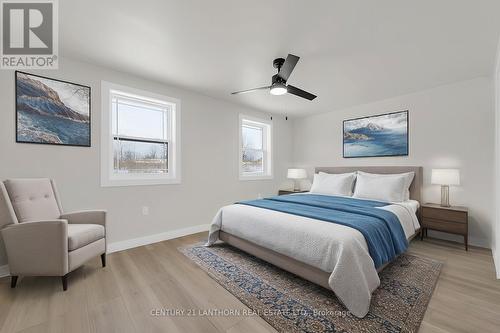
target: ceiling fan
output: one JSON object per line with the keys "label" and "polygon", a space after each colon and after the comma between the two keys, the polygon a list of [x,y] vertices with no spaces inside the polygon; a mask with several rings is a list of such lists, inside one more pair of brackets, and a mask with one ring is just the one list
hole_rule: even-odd
{"label": "ceiling fan", "polygon": [[266,86],[252,89],[234,92],[230,93],[233,95],[247,93],[262,90],[269,90],[272,95],[283,95],[288,93],[310,100],[314,100],[317,96],[291,85],[286,84],[288,79],[300,58],[292,54],[288,54],[286,60],[282,58],[278,58],[273,61],[273,67],[277,69],[278,73],[272,76],[272,82],[270,86]]}

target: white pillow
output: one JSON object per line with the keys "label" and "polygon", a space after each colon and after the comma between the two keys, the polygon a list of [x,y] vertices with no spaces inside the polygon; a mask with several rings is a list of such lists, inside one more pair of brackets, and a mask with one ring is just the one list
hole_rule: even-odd
{"label": "white pillow", "polygon": [[399,174],[373,174],[361,172],[358,172],[355,189],[353,197],[385,201],[390,202],[401,202],[409,199],[409,188],[414,176],[414,172]]}
{"label": "white pillow", "polygon": [[359,174],[363,174],[368,176],[379,177],[384,177],[401,176],[405,176],[406,178],[405,190],[404,201],[410,200],[410,195],[409,188],[411,185],[413,181],[415,174],[414,172],[403,173],[397,174],[378,174],[368,173],[360,171],[356,172]]}
{"label": "white pillow", "polygon": [[330,174],[321,172],[314,175],[313,183],[310,190],[310,193],[323,194],[330,195],[351,196],[354,182],[356,178],[356,173]]}

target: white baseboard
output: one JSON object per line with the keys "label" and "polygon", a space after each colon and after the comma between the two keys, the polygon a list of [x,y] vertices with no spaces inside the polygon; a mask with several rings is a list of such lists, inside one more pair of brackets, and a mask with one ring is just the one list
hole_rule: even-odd
{"label": "white baseboard", "polygon": [[[429,237],[445,240],[457,242],[463,244],[464,238],[463,240],[463,236],[455,235],[441,232],[433,230],[429,230]],[[485,239],[481,239],[474,237],[469,237],[468,241],[469,245],[489,249],[491,249],[491,246],[487,242]]]}
{"label": "white baseboard", "polygon": [[492,251],[494,264],[496,269],[496,273],[497,279],[500,279],[500,253],[499,249],[493,249]]}
{"label": "white baseboard", "polygon": [[8,265],[4,265],[0,266],[0,278],[3,277],[9,276],[10,274],[10,273]]}
{"label": "white baseboard", "polygon": [[209,224],[199,225],[170,231],[162,233],[121,241],[110,243],[107,246],[107,253],[111,253],[121,251],[128,249],[150,244],[167,240],[185,236],[209,230]]}

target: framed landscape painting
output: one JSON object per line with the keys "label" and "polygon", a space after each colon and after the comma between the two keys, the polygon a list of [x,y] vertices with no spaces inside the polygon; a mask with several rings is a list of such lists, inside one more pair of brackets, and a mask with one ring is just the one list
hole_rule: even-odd
{"label": "framed landscape painting", "polygon": [[16,70],[16,142],[23,143],[52,144],[57,145],[90,147],[91,123],[91,112],[90,107],[91,91],[90,87],[22,72]]}
{"label": "framed landscape painting", "polygon": [[369,157],[398,156],[408,156],[408,111],[403,111],[385,114],[353,119],[343,121],[343,158]]}

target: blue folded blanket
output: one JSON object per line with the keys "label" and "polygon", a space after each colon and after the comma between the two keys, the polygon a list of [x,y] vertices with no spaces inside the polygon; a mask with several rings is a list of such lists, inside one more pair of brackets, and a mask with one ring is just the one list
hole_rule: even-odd
{"label": "blue folded blanket", "polygon": [[392,212],[376,208],[389,205],[389,203],[344,197],[310,194],[297,194],[291,195],[279,196],[256,200],[237,202],[240,204],[263,208],[348,226],[357,230],[362,233],[367,243],[369,252],[377,268],[392,260],[398,255],[406,251],[408,244],[404,231],[397,216]]}

